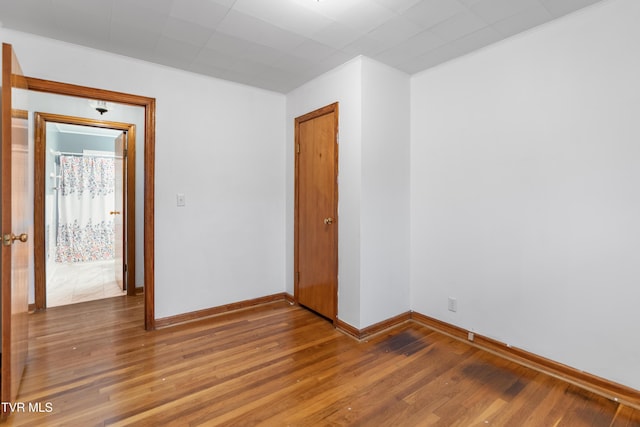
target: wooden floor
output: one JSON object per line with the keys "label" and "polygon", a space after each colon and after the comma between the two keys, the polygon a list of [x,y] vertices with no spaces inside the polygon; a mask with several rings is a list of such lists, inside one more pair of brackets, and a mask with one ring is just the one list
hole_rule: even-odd
{"label": "wooden floor", "polygon": [[411,322],[360,343],[336,330],[325,320],[302,308],[279,302],[228,315],[151,332],[143,331],[143,297],[124,297],[58,307],[31,315],[30,355],[18,400],[44,412],[13,413],[5,425],[26,426],[86,426],[99,425],[188,426],[192,425],[267,426],[431,426],[640,426],[640,412],[496,357]]}

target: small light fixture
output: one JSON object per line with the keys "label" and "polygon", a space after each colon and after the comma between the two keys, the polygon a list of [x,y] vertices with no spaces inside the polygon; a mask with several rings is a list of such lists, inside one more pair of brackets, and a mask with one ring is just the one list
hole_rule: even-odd
{"label": "small light fixture", "polygon": [[107,104],[106,101],[97,101],[97,106],[95,107],[96,111],[97,111],[102,115],[107,112],[108,112]]}
{"label": "small light fixture", "polygon": [[114,108],[109,107],[106,101],[98,100],[93,100],[89,102],[90,106],[102,115],[107,112],[113,109]]}

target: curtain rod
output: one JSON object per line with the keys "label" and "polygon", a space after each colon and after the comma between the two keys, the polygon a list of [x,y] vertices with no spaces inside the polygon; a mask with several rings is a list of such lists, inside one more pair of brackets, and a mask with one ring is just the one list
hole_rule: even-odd
{"label": "curtain rod", "polygon": [[51,153],[57,156],[63,155],[80,156],[100,157],[115,158],[122,158],[122,156],[117,156],[114,154],[91,154],[75,153],[69,152],[51,151]]}

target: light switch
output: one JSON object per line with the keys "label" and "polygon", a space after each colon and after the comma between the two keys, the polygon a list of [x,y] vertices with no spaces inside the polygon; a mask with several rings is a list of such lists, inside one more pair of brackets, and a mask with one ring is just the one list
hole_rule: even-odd
{"label": "light switch", "polygon": [[178,193],[177,196],[177,206],[180,207],[184,207],[186,203],[185,202],[185,195],[181,193]]}

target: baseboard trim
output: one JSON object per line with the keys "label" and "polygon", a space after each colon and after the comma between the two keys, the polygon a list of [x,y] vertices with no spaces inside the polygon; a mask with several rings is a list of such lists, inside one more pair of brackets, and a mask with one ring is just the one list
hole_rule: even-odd
{"label": "baseboard trim", "polygon": [[[609,399],[640,410],[640,391],[579,370],[519,348],[513,347],[507,344],[462,328],[416,312],[411,312],[411,319],[417,323],[488,352],[577,386]],[[473,332],[474,336],[473,341],[468,340],[469,332]]]}
{"label": "baseboard trim", "polygon": [[253,307],[259,305],[280,301],[286,301],[291,303],[294,298],[285,292],[238,302],[181,314],[157,319],[155,321],[156,328],[160,328],[203,319],[209,317]]}
{"label": "baseboard trim", "polygon": [[398,315],[362,329],[358,329],[339,319],[336,320],[335,325],[336,328],[357,339],[361,340],[372,336],[411,320],[411,312],[406,312]]}
{"label": "baseboard trim", "polygon": [[284,294],[284,298],[288,303],[292,305],[296,304],[296,302],[294,296],[290,294],[285,292]]}

